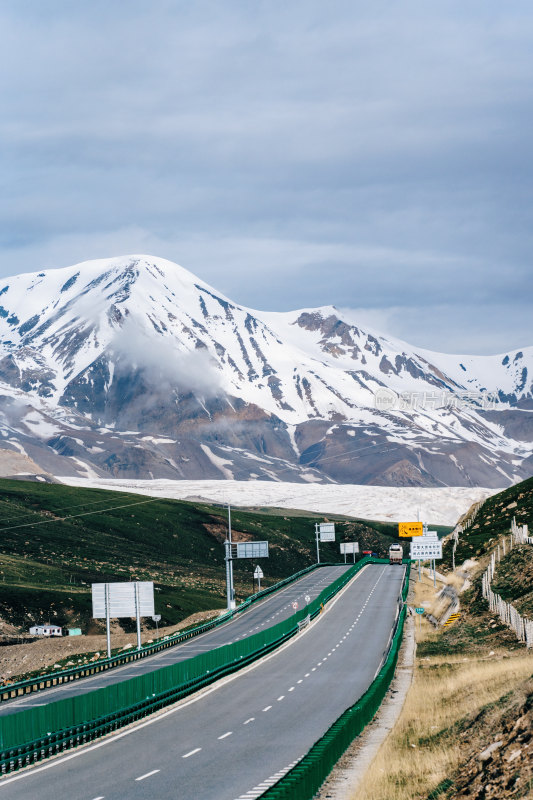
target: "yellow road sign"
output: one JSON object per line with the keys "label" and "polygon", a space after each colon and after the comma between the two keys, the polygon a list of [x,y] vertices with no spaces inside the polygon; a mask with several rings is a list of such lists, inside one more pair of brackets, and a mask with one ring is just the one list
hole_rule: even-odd
{"label": "yellow road sign", "polygon": [[399,537],[404,537],[423,536],[423,522],[403,522],[399,524]]}

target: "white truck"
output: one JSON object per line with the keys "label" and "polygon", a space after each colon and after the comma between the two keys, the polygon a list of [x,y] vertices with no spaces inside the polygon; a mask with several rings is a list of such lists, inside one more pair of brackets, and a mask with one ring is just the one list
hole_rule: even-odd
{"label": "white truck", "polygon": [[395,543],[390,545],[389,550],[389,564],[402,564],[403,552],[403,547],[399,544]]}

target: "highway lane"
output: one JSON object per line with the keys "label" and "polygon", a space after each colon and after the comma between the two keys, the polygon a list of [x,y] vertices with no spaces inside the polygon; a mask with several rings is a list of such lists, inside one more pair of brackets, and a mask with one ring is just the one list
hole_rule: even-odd
{"label": "highway lane", "polygon": [[0,706],[0,716],[11,714],[21,710],[42,705],[56,700],[83,694],[178,662],[229,643],[237,641],[267,628],[285,619],[295,612],[291,604],[296,601],[301,609],[304,605],[306,595],[313,599],[325,588],[344,573],[351,566],[342,564],[334,567],[322,567],[317,569],[272,595],[252,605],[250,609],[240,614],[231,621],[174,647],[166,649],[157,654],[93,676],[4,702]]}
{"label": "highway lane", "polygon": [[297,762],[348,706],[354,703],[371,683],[384,657],[399,602],[404,567],[371,564],[359,573],[309,628],[267,658],[153,718],[107,739],[0,781],[0,800],[55,800],[60,797],[78,800],[138,800],[149,798],[184,800],[199,797],[203,800],[253,800]]}

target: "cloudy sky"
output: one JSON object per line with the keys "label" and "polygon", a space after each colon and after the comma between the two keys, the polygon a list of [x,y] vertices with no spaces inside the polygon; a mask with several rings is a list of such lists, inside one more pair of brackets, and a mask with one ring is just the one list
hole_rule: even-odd
{"label": "cloudy sky", "polygon": [[533,8],[530,0],[447,2],[360,0],[213,0],[113,0],[73,3],[69,0],[2,0],[0,7],[1,196],[0,275],[69,265],[85,259],[131,253],[151,253],[180,263],[239,302],[255,308],[281,310],[330,304],[349,310],[360,321],[419,345],[450,352],[491,353],[533,344],[533,134]]}

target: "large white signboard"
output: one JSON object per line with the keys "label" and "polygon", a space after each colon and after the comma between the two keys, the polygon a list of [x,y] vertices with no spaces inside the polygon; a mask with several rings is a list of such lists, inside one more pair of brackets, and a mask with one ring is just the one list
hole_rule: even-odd
{"label": "large white signboard", "polygon": [[410,559],[415,560],[442,559],[442,542],[436,538],[423,536],[416,539],[412,540],[410,548]]}
{"label": "large white signboard", "polygon": [[346,543],[340,543],[340,553],[342,554],[355,553],[359,553],[359,544],[356,542],[350,542]]}
{"label": "large white signboard", "polygon": [[109,605],[109,618],[116,618],[150,616],[155,615],[154,602],[154,582],[118,582],[116,583],[104,583],[92,584],[93,617],[99,619],[106,619],[106,586],[107,588],[107,601]]}
{"label": "large white signboard", "polygon": [[269,556],[268,549],[268,541],[253,541],[251,542],[240,542],[236,544],[237,552],[237,558],[266,558]]}
{"label": "large white signboard", "polygon": [[323,542],[335,541],[335,527],[334,523],[320,523],[319,526],[319,531],[320,541]]}

